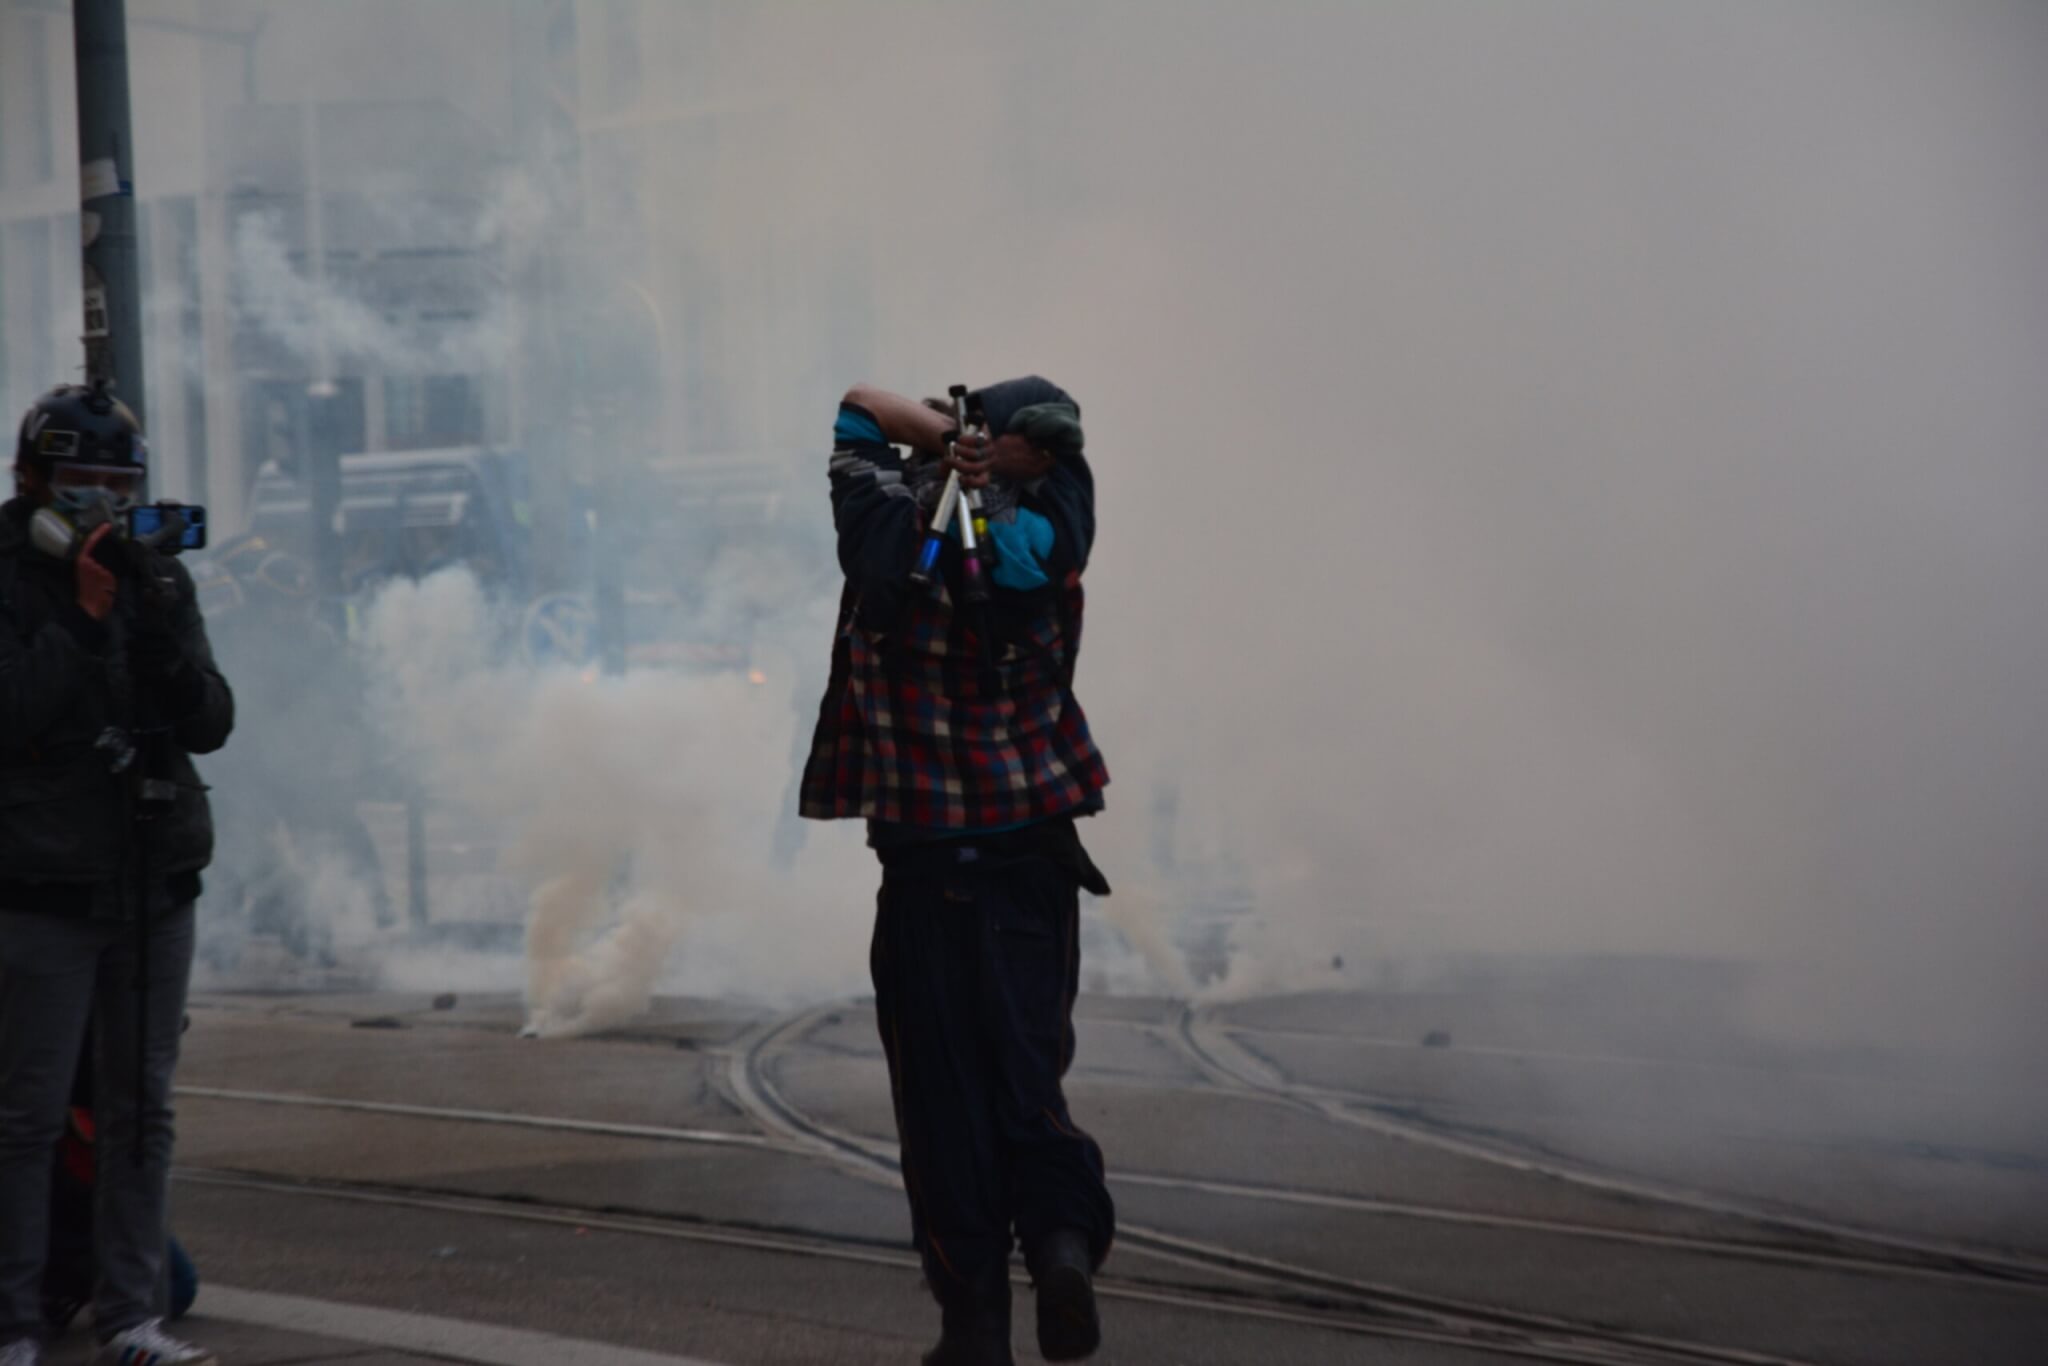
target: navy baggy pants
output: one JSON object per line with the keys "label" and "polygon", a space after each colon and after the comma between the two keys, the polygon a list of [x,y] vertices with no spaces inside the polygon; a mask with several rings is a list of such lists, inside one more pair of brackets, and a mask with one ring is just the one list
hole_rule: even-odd
{"label": "navy baggy pants", "polygon": [[1099,1146],[1072,1121],[1060,1084],[1075,1049],[1072,1016],[1079,971],[1078,874],[1070,862],[1036,845],[955,839],[906,853],[886,853],[871,955],[879,1031],[888,1062],[914,1237],[932,1291],[941,1304],[963,1300],[1006,1272],[1013,1236],[1027,1249],[1053,1230],[1068,1228],[1084,1234],[1099,1264],[1114,1234],[1114,1212]]}

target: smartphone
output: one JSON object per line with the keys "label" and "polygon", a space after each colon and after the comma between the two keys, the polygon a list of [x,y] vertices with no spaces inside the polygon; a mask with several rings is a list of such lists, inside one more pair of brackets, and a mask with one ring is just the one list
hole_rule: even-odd
{"label": "smartphone", "polygon": [[199,550],[207,546],[207,527],[206,508],[196,505],[155,503],[136,506],[127,511],[129,538],[140,540],[153,536],[162,530],[168,512],[174,510],[185,520],[185,530],[178,544],[179,550]]}

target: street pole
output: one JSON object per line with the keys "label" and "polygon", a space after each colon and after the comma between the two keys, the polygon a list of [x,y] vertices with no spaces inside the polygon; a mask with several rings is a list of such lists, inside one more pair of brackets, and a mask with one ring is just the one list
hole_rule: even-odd
{"label": "street pole", "polygon": [[[84,346],[88,384],[115,390],[147,431],[133,181],[134,172],[124,0],[74,0],[74,39],[79,138]],[[137,1114],[143,1112],[143,1059],[149,1054],[149,934],[147,928],[146,832],[138,842],[134,792],[151,784],[144,782],[124,789],[129,819],[124,822],[124,882],[140,891],[134,912],[136,968],[134,992]],[[131,1152],[138,1169],[144,1157],[139,1143]]]}
{"label": "street pole", "polygon": [[136,227],[125,0],[74,0],[73,8],[81,177],[81,224],[83,248],[84,340],[88,383],[107,382],[147,428]]}

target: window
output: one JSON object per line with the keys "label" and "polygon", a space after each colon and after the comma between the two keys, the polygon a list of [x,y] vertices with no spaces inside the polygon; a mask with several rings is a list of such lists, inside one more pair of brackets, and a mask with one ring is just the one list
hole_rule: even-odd
{"label": "window", "polygon": [[467,375],[394,376],[384,379],[385,446],[392,451],[481,444],[486,440],[483,407],[475,378]]}
{"label": "window", "polygon": [[345,456],[365,449],[364,387],[361,378],[349,377],[336,380],[336,392],[331,398],[316,401],[309,396],[307,382],[301,379],[262,379],[247,381],[242,388],[244,480],[252,478],[266,463],[274,461],[289,478],[302,477],[304,452],[323,446]]}

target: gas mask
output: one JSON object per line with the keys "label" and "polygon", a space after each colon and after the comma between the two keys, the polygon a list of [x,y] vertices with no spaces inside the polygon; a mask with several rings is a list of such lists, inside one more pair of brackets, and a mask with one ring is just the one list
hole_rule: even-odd
{"label": "gas mask", "polygon": [[118,488],[99,483],[67,481],[61,474],[52,478],[49,504],[33,512],[30,524],[31,543],[44,553],[66,561],[75,558],[87,537],[101,525],[113,524],[116,535],[125,532],[125,513],[136,504],[133,485]]}
{"label": "gas mask", "polygon": [[29,529],[31,542],[36,549],[59,560],[70,561],[78,555],[88,537],[101,525],[113,524],[118,535],[122,529],[115,510],[120,503],[133,499],[82,499],[83,505],[75,509],[59,502],[37,509],[31,516]]}

